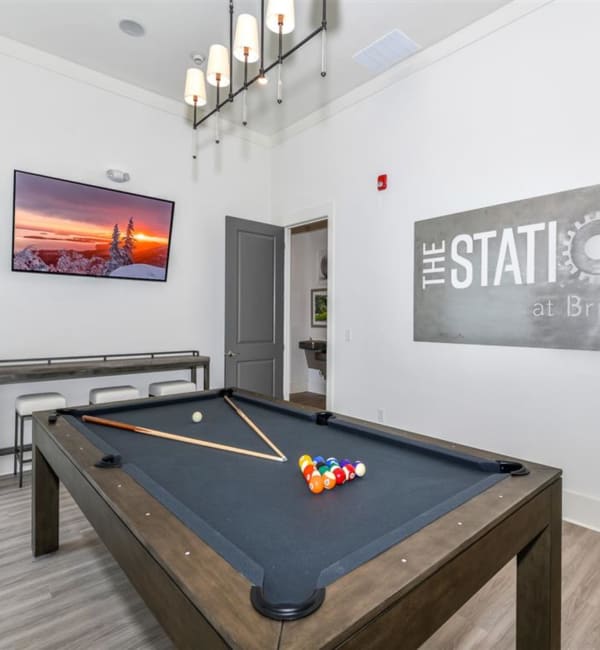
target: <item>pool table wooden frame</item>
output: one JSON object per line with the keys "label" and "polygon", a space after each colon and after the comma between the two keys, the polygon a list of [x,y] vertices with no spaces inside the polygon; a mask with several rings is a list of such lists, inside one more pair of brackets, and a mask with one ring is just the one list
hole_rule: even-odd
{"label": "pool table wooden frame", "polygon": [[[417,648],[513,557],[517,556],[516,621],[517,649],[553,650],[560,648],[561,610],[561,470],[526,462],[530,475],[507,478],[330,585],[322,608],[307,618],[283,623],[263,617],[249,604],[250,583],[122,470],[93,467],[101,453],[63,417],[50,424],[47,411],[33,415],[33,458],[32,550],[35,557],[57,550],[59,541],[58,485],[62,481],[104,543],[178,648],[304,649],[308,647],[341,648]],[[494,459],[497,455],[368,422],[368,426]]]}

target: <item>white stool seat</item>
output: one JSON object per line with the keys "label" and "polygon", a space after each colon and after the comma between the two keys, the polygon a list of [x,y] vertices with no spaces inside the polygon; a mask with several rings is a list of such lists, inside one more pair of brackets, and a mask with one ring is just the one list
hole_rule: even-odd
{"label": "white stool seat", "polygon": [[124,386],[117,386],[97,388],[90,390],[89,397],[90,404],[98,404],[116,401],[135,399],[140,398],[140,393],[138,389],[129,385]]}
{"label": "white stool seat", "polygon": [[31,458],[24,458],[26,447],[24,440],[24,430],[25,420],[31,420],[33,412],[58,409],[66,407],[66,399],[61,393],[54,392],[19,395],[16,399],[15,404],[15,425],[14,450],[14,467],[13,474],[19,473],[19,487],[23,486],[23,464],[32,462]]}
{"label": "white stool seat", "polygon": [[197,388],[194,382],[182,380],[171,380],[173,381],[156,382],[149,385],[149,396],[162,396],[183,393],[195,392]]}
{"label": "white stool seat", "polygon": [[62,394],[54,392],[30,394],[18,396],[15,403],[16,413],[21,417],[29,416],[35,411],[48,410],[62,408],[66,408],[66,399]]}

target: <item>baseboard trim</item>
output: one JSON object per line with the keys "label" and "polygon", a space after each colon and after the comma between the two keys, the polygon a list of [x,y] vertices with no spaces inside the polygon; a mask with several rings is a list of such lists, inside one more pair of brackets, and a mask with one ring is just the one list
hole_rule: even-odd
{"label": "baseboard trim", "polygon": [[571,491],[564,490],[563,495],[563,519],[571,523],[582,526],[600,532],[600,498]]}

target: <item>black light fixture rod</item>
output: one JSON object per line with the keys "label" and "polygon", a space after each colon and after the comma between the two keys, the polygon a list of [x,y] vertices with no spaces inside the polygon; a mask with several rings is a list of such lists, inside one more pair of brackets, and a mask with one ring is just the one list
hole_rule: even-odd
{"label": "black light fixture rod", "polygon": [[[205,115],[198,121],[194,123],[194,128],[197,127],[217,112],[234,98],[257,81],[261,76],[261,72],[247,82],[246,86],[242,86],[230,95],[227,99],[222,102],[217,104],[217,107]],[[282,55],[281,60],[285,60],[304,45],[323,31],[323,26],[320,26],[288,51]],[[279,63],[279,58],[267,67],[263,69],[262,73],[264,74],[276,67]]]}
{"label": "black light fixture rod", "polygon": [[261,0],[261,26],[260,49],[260,59],[259,76],[264,76],[264,15],[264,0]]}
{"label": "black light fixture rod", "polygon": [[233,0],[230,0],[229,5],[229,19],[230,17],[229,26],[229,66],[230,70],[229,73],[230,79],[229,90],[229,96],[228,100],[233,103],[234,96],[232,92],[233,84],[233,15],[234,13]]}
{"label": "black light fixture rod", "polygon": [[323,0],[322,7],[322,21],[321,26],[322,26],[321,49],[321,76],[325,77],[327,73],[327,59],[326,61],[327,53],[326,51],[327,47],[326,43],[327,41],[327,21],[326,4],[326,0]]}
{"label": "black light fixture rod", "polygon": [[[288,51],[282,55],[282,60],[284,60],[308,42],[323,31],[323,27],[321,26],[314,31]],[[265,71],[266,72],[273,68],[278,62],[278,60],[269,66]]]}

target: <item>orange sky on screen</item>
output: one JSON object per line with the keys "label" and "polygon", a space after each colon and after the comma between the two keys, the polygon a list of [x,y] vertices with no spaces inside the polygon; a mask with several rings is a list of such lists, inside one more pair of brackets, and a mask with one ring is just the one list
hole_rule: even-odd
{"label": "orange sky on screen", "polygon": [[[75,221],[71,219],[63,219],[33,212],[16,209],[16,227],[20,230],[27,230],[43,239],[43,233],[48,233],[48,238],[54,238],[62,236],[69,237],[75,236],[88,238],[103,242],[111,240],[113,229],[83,221]],[[141,241],[167,244],[168,239],[160,234],[151,232],[148,225],[134,219],[136,234],[142,235],[136,240]],[[126,223],[117,225],[123,235],[126,231]]]}

